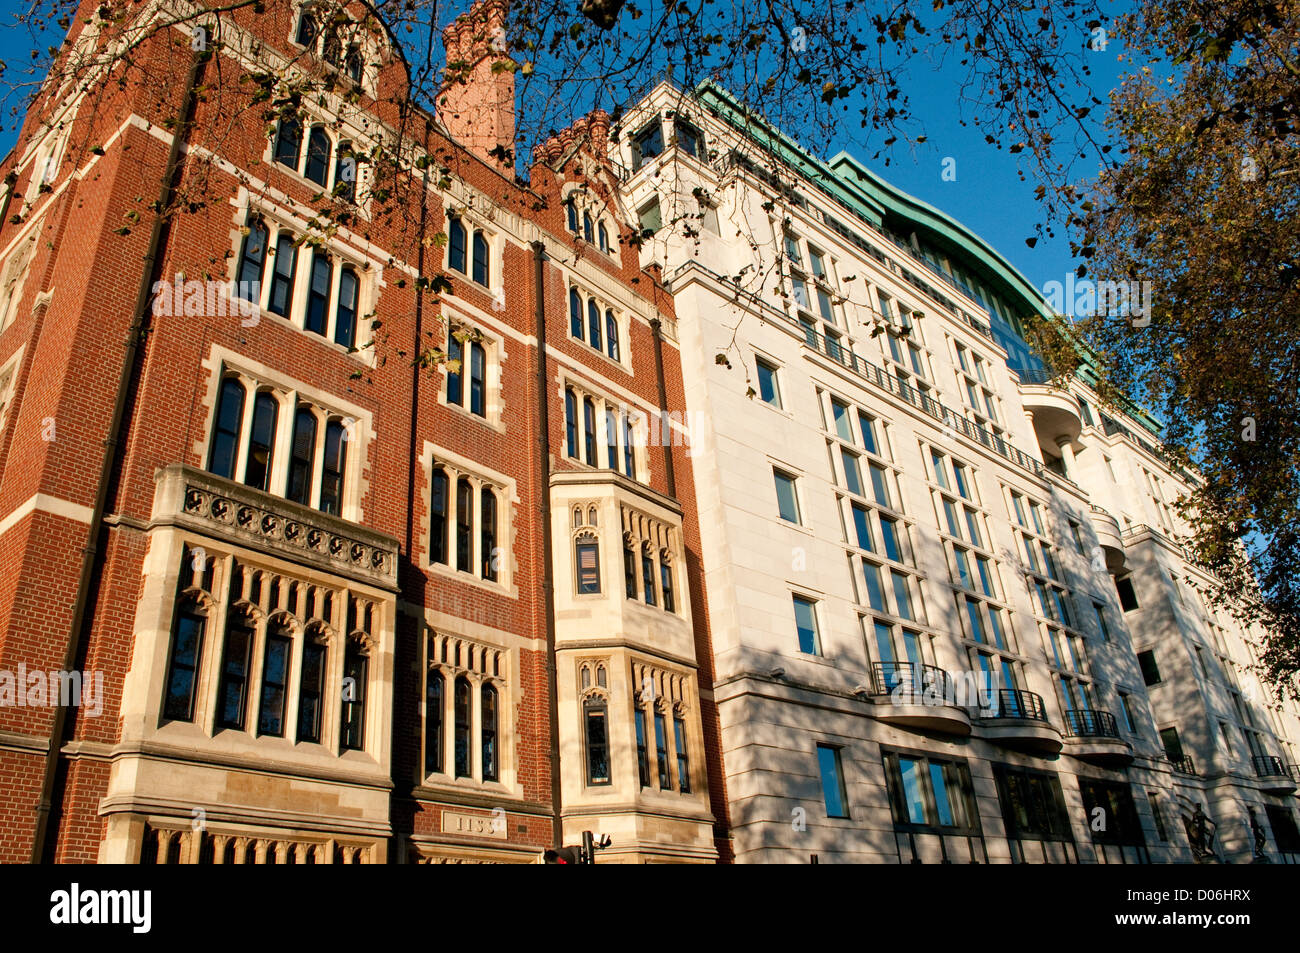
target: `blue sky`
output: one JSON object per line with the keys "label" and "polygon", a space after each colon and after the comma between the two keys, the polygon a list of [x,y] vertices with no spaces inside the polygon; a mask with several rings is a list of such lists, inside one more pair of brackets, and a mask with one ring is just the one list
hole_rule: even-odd
{"label": "blue sky", "polygon": [[[918,126],[914,132],[927,136],[927,142],[913,146],[901,140],[872,158],[880,146],[853,136],[862,131],[855,128],[835,137],[820,150],[826,159],[842,149],[853,153],[889,181],[962,221],[1001,252],[1039,288],[1049,281],[1060,281],[1079,264],[1070,253],[1068,240],[1058,229],[1055,238],[1041,238],[1031,250],[1025,242],[1045,214],[1033,194],[1036,183],[1029,175],[1023,182],[1016,174],[1020,163],[1029,172],[1029,162],[985,142],[984,133],[971,122],[970,106],[963,111],[953,96],[962,76],[951,65],[930,70],[911,67],[905,86]],[[34,38],[26,27],[0,26],[0,58],[7,66],[0,81],[7,90],[18,82],[29,82],[33,77],[25,75],[33,50],[60,43],[62,37],[43,34]],[[1112,39],[1106,50],[1087,54],[1093,70],[1093,92],[1103,100],[1127,64],[1118,63],[1119,43]],[[0,123],[0,152],[7,152],[16,137],[18,119],[11,113],[15,97],[9,96]],[[12,18],[24,8],[13,0],[0,0],[0,23],[13,23]],[[956,181],[944,181],[941,175],[946,158],[956,160]]]}

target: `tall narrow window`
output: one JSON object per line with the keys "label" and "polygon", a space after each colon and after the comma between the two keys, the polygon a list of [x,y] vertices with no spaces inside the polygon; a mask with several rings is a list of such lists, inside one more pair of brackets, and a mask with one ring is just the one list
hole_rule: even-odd
{"label": "tall narrow window", "polygon": [[575,234],[579,232],[578,215],[574,199],[570,198],[565,204],[568,230]]}
{"label": "tall narrow window", "polygon": [[296,171],[301,147],[302,127],[300,122],[295,118],[286,118],[281,120],[275,146],[275,161]]}
{"label": "tall narrow window", "polygon": [[461,341],[457,336],[457,329],[449,329],[447,356],[448,361],[446,377],[447,383],[447,400],[449,404],[463,405],[463,381],[464,363],[463,359],[464,347]]}
{"label": "tall narrow window", "polygon": [[480,540],[482,570],[481,575],[484,580],[496,581],[498,577],[497,561],[499,557],[497,550],[497,500],[495,492],[486,486],[481,489]]}
{"label": "tall narrow window", "polygon": [[292,641],[286,628],[279,627],[267,636],[262,674],[260,708],[258,734],[279,737],[283,737],[287,695],[289,661]]}
{"label": "tall narrow window", "polygon": [[334,515],[341,515],[341,510],[346,467],[347,435],[346,429],[340,420],[330,420],[326,428],[320,502],[320,511]]}
{"label": "tall narrow window", "polygon": [[334,342],[350,349],[355,342],[359,282],[355,271],[348,266],[340,271],[339,290],[339,299],[336,313]]}
{"label": "tall narrow window", "polygon": [[592,785],[603,785],[611,783],[610,772],[607,726],[607,706],[597,697],[591,697],[584,704],[584,721],[587,770],[587,784]]}
{"label": "tall narrow window", "polygon": [[470,361],[470,411],[479,416],[486,416],[485,401],[485,367],[486,363],[485,350],[481,343],[476,341],[469,344]]}
{"label": "tall narrow window", "polygon": [[635,730],[637,750],[637,759],[640,787],[646,787],[650,786],[648,752],[646,738],[645,709],[638,705],[635,710]]}
{"label": "tall narrow window", "polygon": [[242,245],[235,292],[239,297],[256,305],[260,299],[260,288],[267,249],[268,231],[265,225],[259,220],[251,220],[248,225],[248,233],[245,237]]}
{"label": "tall narrow window", "polygon": [[253,419],[249,437],[249,444],[245,466],[245,485],[268,491],[279,404],[271,392],[259,391],[255,399]]}
{"label": "tall narrow window", "polygon": [[654,715],[654,729],[656,749],[656,763],[659,779],[659,788],[665,790],[670,790],[672,786],[672,780],[669,771],[669,761],[667,745],[665,715],[657,711]]}
{"label": "tall narrow window", "polygon": [[255,634],[251,620],[241,612],[232,613],[228,623],[223,656],[221,682],[218,701],[218,727],[240,730],[244,728],[246,714],[250,655]]}
{"label": "tall narrow window", "polygon": [[610,253],[610,246],[608,236],[608,231],[605,224],[602,222],[598,224],[598,246],[603,253]]}
{"label": "tall narrow window", "polygon": [[607,342],[607,353],[612,360],[620,360],[619,332],[617,321],[612,310],[607,309],[605,313],[606,336]]}
{"label": "tall narrow window", "polygon": [[462,676],[455,681],[454,714],[455,719],[454,730],[455,777],[471,777],[471,689],[469,681]]}
{"label": "tall narrow window", "polygon": [[345,690],[343,697],[341,736],[341,744],[344,750],[364,750],[364,716],[367,693],[368,659],[357,642],[348,639],[344,665]]}
{"label": "tall narrow window", "polygon": [[800,521],[795,482],[795,478],[790,475],[778,470],[774,470],[774,479],[778,504],[778,515],[782,519],[798,525]]}
{"label": "tall narrow window", "polygon": [[587,303],[588,309],[588,343],[598,350],[602,350],[603,342],[601,324],[601,316],[599,306],[594,299],[588,299]]}
{"label": "tall narrow window", "polygon": [[473,237],[473,262],[472,277],[475,282],[485,286],[489,285],[489,247],[482,231],[475,230]]}
{"label": "tall narrow window", "polygon": [[326,646],[309,638],[304,643],[300,684],[297,735],[298,742],[320,743],[323,720]]}
{"label": "tall narrow window", "polygon": [[594,240],[594,236],[593,221],[589,212],[584,210],[582,218],[583,224],[583,236],[586,241],[590,242]]}
{"label": "tall narrow window", "polygon": [[443,769],[444,703],[444,678],[438,670],[430,669],[427,676],[426,693],[425,738],[425,774],[441,773]]}
{"label": "tall narrow window", "polygon": [[675,606],[673,584],[673,576],[671,567],[665,558],[661,554],[660,561],[660,572],[663,607],[667,612],[675,612]]}
{"label": "tall narrow window", "polygon": [[569,296],[570,320],[570,326],[571,336],[583,340],[583,324],[582,299],[576,288],[571,288]]}
{"label": "tall narrow window", "polygon": [[634,545],[629,538],[625,538],[623,554],[624,559],[625,589],[626,598],[637,599],[637,579],[636,556]]}
{"label": "tall narrow window", "polygon": [[313,255],[308,297],[308,307],[304,326],[306,330],[321,335],[325,334],[328,319],[333,271],[332,263],[328,256],[316,251]]}
{"label": "tall narrow window", "polygon": [[646,605],[656,606],[655,566],[653,558],[644,546],[641,556],[642,570],[642,580]]}
{"label": "tall narrow window", "polygon": [[348,51],[345,61],[345,71],[348,77],[355,83],[360,83],[363,75],[363,62],[358,50],[354,47]]}
{"label": "tall narrow window", "polygon": [[820,654],[819,647],[819,635],[814,602],[802,596],[794,595],[793,602],[799,646],[799,650],[805,654],[814,655]]}
{"label": "tall narrow window", "polygon": [[315,19],[310,13],[304,12],[301,16],[296,37],[296,41],[299,45],[310,47],[315,44],[317,28]]}
{"label": "tall narrow window", "polygon": [[457,555],[457,570],[467,572],[473,572],[472,546],[473,493],[470,481],[465,477],[460,477],[457,486],[457,531],[456,535]]}
{"label": "tall narrow window", "polygon": [[245,388],[235,377],[226,377],[222,383],[214,423],[214,431],[210,455],[209,472],[229,479],[233,478],[237,448],[241,430]]}
{"label": "tall narrow window", "polygon": [[592,398],[586,397],[583,402],[585,459],[588,465],[597,467],[596,438],[596,419],[595,406]]}
{"label": "tall narrow window", "polygon": [[618,467],[618,449],[617,445],[618,433],[618,421],[616,412],[607,406],[605,416],[607,444],[607,465],[609,469],[617,471]]}
{"label": "tall narrow window", "polygon": [[635,479],[635,460],[633,440],[633,425],[630,415],[623,415],[624,448],[624,471],[626,476]]}
{"label": "tall narrow window", "polygon": [[481,709],[482,724],[481,733],[482,781],[498,781],[497,747],[498,693],[494,686],[485,683],[482,688]]}
{"label": "tall narrow window", "polygon": [[449,267],[462,273],[467,273],[466,256],[467,250],[465,226],[458,216],[449,216],[447,225],[448,237],[448,257]]}
{"label": "tall narrow window", "polygon": [[308,138],[307,159],[304,170],[305,177],[319,185],[324,186],[327,180],[331,145],[329,137],[323,126],[313,126]]}
{"label": "tall narrow window", "polygon": [[574,458],[578,458],[577,435],[577,418],[576,397],[573,389],[566,389],[565,395],[566,445],[567,456]]}
{"label": "tall narrow window", "polygon": [[598,594],[601,590],[599,555],[599,544],[594,541],[589,541],[589,536],[575,543],[575,560],[577,576],[577,594]]}
{"label": "tall narrow window", "polygon": [[340,200],[350,204],[355,201],[356,189],[357,162],[353,152],[352,142],[341,142],[336,155],[334,174],[334,194]]}
{"label": "tall narrow window", "polygon": [[292,501],[305,505],[311,505],[311,495],[317,421],[312,411],[304,407],[299,409],[295,415],[290,462],[288,486],[286,496]]}
{"label": "tall narrow window", "polygon": [[189,722],[193,720],[197,673],[201,657],[202,645],[207,618],[190,604],[178,610],[177,620],[173,634],[167,681],[167,691],[164,709],[164,717],[171,720]]}
{"label": "tall narrow window", "polygon": [[846,791],[842,773],[840,748],[818,744],[817,752],[825,806],[828,818],[848,818]]}
{"label": "tall narrow window", "polygon": [[431,493],[430,562],[446,564],[448,561],[448,525],[449,479],[443,467],[435,467],[433,471]]}
{"label": "tall narrow window", "polygon": [[281,232],[278,237],[272,272],[271,286],[268,301],[268,310],[275,314],[288,318],[292,307],[293,290],[297,251],[292,234]]}
{"label": "tall narrow window", "polygon": [[686,736],[684,720],[680,717],[674,717],[674,744],[676,755],[677,766],[678,788],[681,793],[689,793],[691,789],[689,767],[689,756],[686,743]]}

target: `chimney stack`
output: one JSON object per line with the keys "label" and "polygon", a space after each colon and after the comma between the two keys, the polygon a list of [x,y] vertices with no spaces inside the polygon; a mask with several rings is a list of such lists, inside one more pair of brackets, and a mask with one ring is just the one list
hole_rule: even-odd
{"label": "chimney stack", "polygon": [[437,100],[437,114],[443,125],[454,140],[509,176],[514,170],[515,104],[515,68],[506,46],[505,34],[506,0],[477,0],[468,12],[459,16],[443,32],[446,55],[445,81]]}

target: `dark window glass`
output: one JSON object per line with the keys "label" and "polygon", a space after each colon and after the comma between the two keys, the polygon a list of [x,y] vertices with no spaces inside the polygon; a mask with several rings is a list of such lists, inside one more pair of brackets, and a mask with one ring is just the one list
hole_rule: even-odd
{"label": "dark window glass", "polygon": [[447,564],[448,524],[449,480],[444,470],[440,467],[434,467],[431,494],[431,523],[430,556],[431,562]]}
{"label": "dark window glass", "polygon": [[819,646],[818,629],[814,602],[801,596],[795,595],[793,601],[799,647],[800,651],[806,654],[813,655],[819,654]]}
{"label": "dark window glass", "polygon": [[304,171],[305,177],[319,185],[324,186],[327,181],[331,145],[329,137],[322,126],[313,126],[308,139],[307,159]]}
{"label": "dark window glass", "polygon": [[1161,677],[1157,663],[1155,659],[1153,650],[1146,650],[1138,653],[1138,660],[1143,676],[1145,684],[1149,686],[1161,682]]}
{"label": "dark window glass", "polygon": [[273,264],[271,286],[268,302],[268,310],[283,317],[289,317],[293,302],[293,289],[297,250],[292,235],[282,231],[277,239],[276,252]]}
{"label": "dark window glass", "polygon": [[1115,584],[1122,608],[1126,612],[1136,610],[1139,606],[1131,578],[1116,578]]}
{"label": "dark window glass", "polygon": [[463,381],[464,365],[463,358],[464,346],[458,338],[456,329],[452,329],[449,333],[447,357],[449,362],[447,366],[447,401],[452,404],[463,405]]}
{"label": "dark window glass", "polygon": [[587,764],[587,784],[592,785],[601,785],[611,783],[607,731],[607,716],[605,704],[590,699],[584,706],[584,718]]}
{"label": "dark window glass", "polygon": [[235,455],[241,428],[245,389],[237,379],[228,376],[222,383],[216,414],[209,466],[209,472],[230,479],[234,477]]}
{"label": "dark window glass", "polygon": [[337,67],[342,59],[342,42],[337,32],[332,32],[325,40],[323,51],[323,58],[329,64]]}
{"label": "dark window glass", "polygon": [[610,357],[615,360],[620,360],[619,333],[617,322],[612,310],[606,310],[605,315],[607,346],[607,352]]}
{"label": "dark window glass", "polygon": [[669,762],[667,744],[665,715],[656,711],[654,715],[654,727],[656,750],[656,763],[659,779],[659,788],[665,790],[670,790],[672,786],[672,780],[669,771]]}
{"label": "dark window glass", "polygon": [[598,246],[602,252],[607,253],[610,251],[610,247],[608,237],[608,231],[605,224],[602,221],[598,226]]}
{"label": "dark window glass", "polygon": [[289,661],[292,643],[291,639],[283,630],[267,636],[263,667],[258,734],[283,737],[286,706]]}
{"label": "dark window glass", "polygon": [[596,542],[578,542],[575,546],[575,555],[577,571],[577,594],[595,594],[601,591],[600,581],[599,548]]}
{"label": "dark window glass", "polygon": [[228,624],[223,656],[221,684],[219,695],[218,728],[244,729],[246,711],[250,654],[254,637],[254,630],[251,622],[241,613],[233,613]]}
{"label": "dark window glass", "polygon": [[672,570],[670,565],[661,558],[660,567],[661,584],[663,607],[666,611],[675,612]]}
{"label": "dark window glass", "polygon": [[425,774],[441,773],[443,769],[444,707],[444,679],[441,673],[432,669],[428,672],[426,690],[425,766]]}
{"label": "dark window glass", "polygon": [[261,390],[254,400],[254,414],[250,434],[244,481],[246,485],[268,491],[279,404],[271,393]]}
{"label": "dark window glass", "polygon": [[469,347],[470,355],[470,409],[472,413],[481,416],[486,416],[485,403],[485,366],[486,362],[484,346],[477,342],[472,342]]}
{"label": "dark window glass", "polygon": [[583,216],[583,236],[586,241],[590,242],[594,240],[593,227],[593,221],[589,212],[584,211]]}
{"label": "dark window glass", "polygon": [[1007,765],[994,764],[994,775],[1008,835],[1012,838],[1072,842],[1068,818],[1058,777],[1029,771]]}
{"label": "dark window glass", "polygon": [[569,298],[571,336],[583,340],[582,298],[576,288],[571,288]]}
{"label": "dark window glass", "polygon": [[842,772],[840,752],[838,748],[818,744],[817,749],[818,760],[825,808],[829,818],[848,818],[847,797]]}
{"label": "dark window glass", "polygon": [[648,787],[650,783],[649,774],[648,750],[646,740],[645,710],[638,706],[635,711],[635,727],[637,751],[637,758],[640,787]]}
{"label": "dark window glass", "polygon": [[344,673],[346,689],[342,709],[341,744],[344,750],[364,750],[364,716],[367,691],[368,659],[355,642],[349,640],[345,655]]}
{"label": "dark window glass", "polygon": [[491,684],[484,684],[482,688],[481,710],[482,720],[482,780],[487,781],[496,781],[498,777],[497,752],[497,706],[498,695],[496,689]]}
{"label": "dark window glass", "polygon": [[644,161],[659,155],[663,152],[663,139],[661,127],[658,120],[638,134],[634,142],[633,155],[633,161],[634,171],[640,168]]}
{"label": "dark window glass", "polygon": [[790,522],[798,524],[800,520],[794,478],[780,471],[773,471],[778,502],[778,513],[781,518]]}
{"label": "dark window glass", "polygon": [[322,644],[308,639],[304,645],[302,664],[297,732],[297,741],[302,742],[319,743],[321,739],[326,661],[326,647]]}
{"label": "dark window glass", "polygon": [[296,170],[301,146],[302,128],[300,122],[294,118],[281,119],[275,147],[275,161],[290,168]]}
{"label": "dark window glass", "polygon": [[1160,738],[1168,760],[1176,762],[1182,761],[1185,757],[1178,732],[1175,726],[1159,730]]}
{"label": "dark window glass", "polygon": [[636,552],[631,542],[625,541],[624,551],[625,593],[627,598],[636,600],[637,594]]}
{"label": "dark window glass", "polygon": [[308,408],[300,408],[295,415],[288,483],[287,498],[302,505],[310,505],[317,422],[314,415]]}
{"label": "dark window glass", "polygon": [[778,408],[782,405],[776,368],[759,359],[756,363],[760,398],[765,402]]}
{"label": "dark window glass", "polygon": [[584,398],[583,405],[584,427],[584,440],[585,458],[588,465],[597,467],[596,419],[595,406],[592,398]]}
{"label": "dark window glass", "polygon": [[624,474],[630,478],[635,478],[635,466],[632,419],[625,414],[623,418],[624,460]]}
{"label": "dark window glass", "polygon": [[467,273],[466,256],[467,250],[465,226],[459,218],[451,215],[448,219],[448,245],[449,267],[462,273]]}
{"label": "dark window glass", "polygon": [[579,230],[577,209],[574,201],[571,197],[565,204],[568,230],[576,234]]}
{"label": "dark window glass", "polygon": [[325,334],[328,319],[333,269],[329,257],[315,251],[313,256],[308,298],[308,308],[304,326],[306,330],[321,335]]}
{"label": "dark window glass", "polygon": [[641,556],[643,592],[646,604],[653,606],[656,605],[655,578],[655,570],[654,561],[649,553],[643,551]]}
{"label": "dark window glass", "polygon": [[617,413],[607,407],[606,414],[607,448],[607,465],[609,469],[617,471],[618,467],[618,449],[617,445],[618,425]]}
{"label": "dark window glass", "polygon": [[1265,804],[1265,812],[1279,851],[1287,853],[1300,853],[1300,829],[1297,825],[1293,808],[1283,805]]}
{"label": "dark window glass", "polygon": [[496,581],[498,577],[497,526],[497,500],[495,492],[491,488],[483,487],[480,494],[481,500],[480,527],[480,542],[482,566],[482,578],[489,581]]}
{"label": "dark window glass", "polygon": [[183,607],[178,613],[172,641],[164,714],[165,718],[178,721],[191,722],[193,718],[197,670],[199,666],[206,623],[206,617],[191,607]]}
{"label": "dark window glass", "polygon": [[355,48],[351,48],[347,55],[345,63],[345,71],[351,80],[356,83],[360,83],[363,72],[363,62],[359,53]]}
{"label": "dark window glass", "polygon": [[473,494],[471,484],[467,478],[462,477],[458,479],[457,492],[457,569],[466,572],[472,572],[472,542]]}
{"label": "dark window glass", "polygon": [[320,511],[335,515],[341,515],[341,509],[346,465],[347,433],[342,421],[332,420],[326,426],[320,505]]}
{"label": "dark window glass", "polygon": [[336,316],[334,339],[336,343],[349,348],[353,346],[355,338],[359,283],[355,272],[350,268],[344,268],[340,273],[338,306]]}
{"label": "dark window glass", "polygon": [[695,158],[703,158],[703,138],[700,132],[693,127],[678,120],[675,124],[675,131],[678,148]]}
{"label": "dark window glass", "polygon": [[588,311],[588,342],[598,350],[602,349],[603,343],[601,324],[601,316],[599,307],[594,299],[588,299],[587,303]]}
{"label": "dark window glass", "polygon": [[[1089,827],[1093,841],[1099,843],[1145,847],[1145,840],[1129,784],[1079,777],[1079,784],[1085,815],[1090,820]],[[1098,816],[1104,818],[1104,825],[1097,825],[1090,822]],[[1097,815],[1098,807],[1102,813]]]}
{"label": "dark window glass", "polygon": [[357,159],[353,151],[353,144],[349,141],[344,141],[339,144],[335,160],[333,193],[340,200],[347,203],[353,203],[356,197]]}
{"label": "dark window glass", "polygon": [[578,458],[577,439],[577,420],[576,397],[572,389],[566,389],[565,396],[566,431],[566,449],[567,455],[574,458]]}
{"label": "dark window glass", "polygon": [[475,231],[473,238],[473,272],[472,277],[475,282],[485,286],[489,285],[489,249],[487,241],[481,231]]}
{"label": "dark window glass", "polygon": [[677,765],[678,788],[681,793],[689,793],[691,789],[689,773],[689,756],[686,744],[684,721],[680,718],[674,718],[674,737]]}
{"label": "dark window glass", "polygon": [[267,248],[268,234],[267,228],[262,222],[254,220],[247,225],[249,230],[243,242],[235,292],[238,297],[256,304],[260,301],[260,287]]}
{"label": "dark window glass", "polygon": [[301,45],[309,47],[313,45],[315,41],[317,33],[317,28],[315,18],[309,13],[304,12],[300,18],[296,38],[296,42]]}

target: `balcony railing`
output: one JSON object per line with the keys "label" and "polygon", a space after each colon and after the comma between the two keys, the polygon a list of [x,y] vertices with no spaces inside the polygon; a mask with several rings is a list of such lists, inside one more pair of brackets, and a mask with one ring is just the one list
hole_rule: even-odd
{"label": "balcony railing", "polygon": [[999,689],[997,693],[997,703],[991,717],[1005,719],[1020,719],[1047,722],[1045,706],[1042,697],[1030,691],[1015,689]]}
{"label": "balcony railing", "polygon": [[1017,376],[1021,384],[1028,385],[1045,385],[1056,379],[1049,370],[1041,368],[1018,368],[1014,367],[1010,368]]}
{"label": "balcony railing", "polygon": [[1184,755],[1177,758],[1171,757],[1167,759],[1175,771],[1186,775],[1195,776],[1196,772],[1192,758],[1189,756]]}
{"label": "balcony railing", "polygon": [[886,695],[919,696],[952,702],[955,698],[952,680],[947,672],[933,665],[907,662],[875,662],[873,666],[873,687],[875,695]]}
{"label": "balcony railing", "polygon": [[1252,760],[1253,766],[1257,776],[1262,777],[1294,777],[1288,767],[1281,759],[1274,756],[1255,756]]}
{"label": "balcony railing", "polygon": [[1103,710],[1078,709],[1065,711],[1067,734],[1074,737],[1119,738],[1116,720],[1112,714]]}

